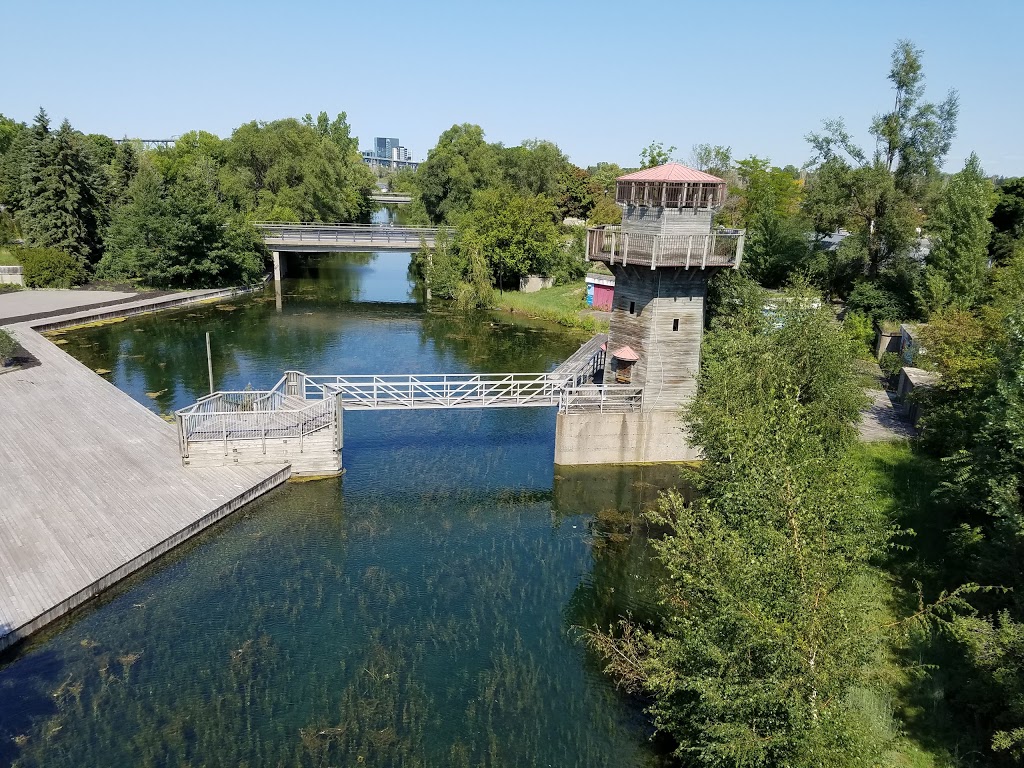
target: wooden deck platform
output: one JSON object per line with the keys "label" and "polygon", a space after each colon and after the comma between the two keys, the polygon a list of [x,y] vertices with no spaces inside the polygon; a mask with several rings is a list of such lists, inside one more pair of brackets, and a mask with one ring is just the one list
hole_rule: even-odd
{"label": "wooden deck platform", "polygon": [[291,471],[286,463],[210,469],[182,467],[175,427],[167,423],[24,324],[7,327],[40,364],[0,375],[0,651],[61,616],[232,511],[287,479]]}

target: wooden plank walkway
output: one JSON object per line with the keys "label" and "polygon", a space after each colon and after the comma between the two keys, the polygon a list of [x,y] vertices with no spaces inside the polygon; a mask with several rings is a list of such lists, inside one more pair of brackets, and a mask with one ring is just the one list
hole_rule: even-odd
{"label": "wooden plank walkway", "polygon": [[[26,324],[7,327],[40,365],[0,375],[0,650],[54,620],[224,516],[287,479],[291,471],[286,464],[199,469],[182,467],[175,428],[59,349]],[[138,303],[124,311],[146,311],[146,304]],[[46,321],[47,325],[65,325],[62,319]],[[79,312],[79,322],[89,317]]]}

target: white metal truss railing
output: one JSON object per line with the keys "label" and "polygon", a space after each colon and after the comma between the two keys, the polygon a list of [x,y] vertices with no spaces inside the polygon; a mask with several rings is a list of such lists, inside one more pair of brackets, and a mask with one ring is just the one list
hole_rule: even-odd
{"label": "white metal truss railing", "polygon": [[586,384],[592,384],[599,373],[603,371],[605,365],[606,353],[603,348],[606,344],[608,336],[602,333],[596,335],[586,342],[574,353],[555,369],[554,374],[564,376],[569,382],[568,386],[580,386]]}
{"label": "white metal truss railing", "polygon": [[643,388],[626,385],[609,385],[586,385],[566,388],[562,392],[559,404],[560,411],[565,413],[582,412],[598,412],[621,413],[643,410]]}
{"label": "white metal truss railing", "polygon": [[218,392],[200,399],[197,403],[175,412],[182,456],[187,456],[190,442],[223,442],[226,450],[228,441],[265,441],[269,439],[301,439],[331,425],[335,417],[335,401],[331,398],[307,401],[288,397],[283,390],[284,378],[273,391],[234,391]]}
{"label": "white metal truss railing", "polygon": [[511,374],[445,374],[358,376],[305,376],[304,393],[306,397],[335,396],[344,409],[412,409],[522,407],[558,406],[561,392],[568,382],[565,377],[552,374]]}
{"label": "white metal truss railing", "polygon": [[291,370],[269,391],[223,391],[205,397],[175,413],[182,455],[187,457],[190,443],[223,442],[226,453],[230,441],[262,441],[265,451],[267,439],[300,439],[304,437],[335,424],[337,407],[349,410],[394,410],[515,407],[557,407],[564,412],[596,411],[625,412],[640,410],[643,404],[642,387],[582,383],[585,377],[562,373],[460,374],[313,376]]}

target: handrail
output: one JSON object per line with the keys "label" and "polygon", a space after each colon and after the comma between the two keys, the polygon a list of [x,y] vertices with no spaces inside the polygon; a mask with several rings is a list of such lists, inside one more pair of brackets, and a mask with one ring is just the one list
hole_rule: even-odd
{"label": "handrail", "polygon": [[396,226],[388,224],[380,224],[317,222],[252,222],[253,226],[262,229],[320,229],[327,230],[332,229],[353,230],[358,229],[399,232],[405,231],[410,232],[435,234],[441,229],[437,227],[416,227]]}
{"label": "handrail", "polygon": [[[563,412],[579,411],[626,412],[643,409],[643,388],[626,385],[586,384],[587,377],[565,372],[541,373],[490,373],[355,375],[308,375],[299,371],[287,371],[271,391],[239,390],[217,392],[175,412],[182,455],[187,457],[190,442],[223,442],[226,452],[230,441],[260,439],[265,445],[268,438],[299,438],[334,425],[336,409],[423,409],[499,407],[557,407]],[[592,351],[598,338],[583,346],[583,350]]]}

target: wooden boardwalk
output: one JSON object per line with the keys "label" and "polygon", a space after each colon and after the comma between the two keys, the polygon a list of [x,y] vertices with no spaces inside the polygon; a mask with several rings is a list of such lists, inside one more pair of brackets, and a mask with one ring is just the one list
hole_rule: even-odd
{"label": "wooden boardwalk", "polygon": [[0,375],[0,650],[44,626],[227,514],[287,479],[291,471],[286,464],[204,469],[182,467],[175,428],[48,341],[26,324],[7,327],[40,365]]}

